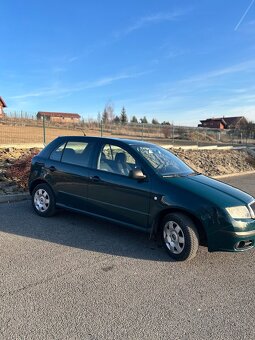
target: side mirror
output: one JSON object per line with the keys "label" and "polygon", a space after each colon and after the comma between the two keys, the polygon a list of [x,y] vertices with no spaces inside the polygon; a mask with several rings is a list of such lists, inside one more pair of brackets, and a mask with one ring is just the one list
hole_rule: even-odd
{"label": "side mirror", "polygon": [[129,175],[129,177],[137,180],[142,180],[146,178],[146,176],[142,171],[142,170],[138,168],[134,168],[136,169],[130,170]]}

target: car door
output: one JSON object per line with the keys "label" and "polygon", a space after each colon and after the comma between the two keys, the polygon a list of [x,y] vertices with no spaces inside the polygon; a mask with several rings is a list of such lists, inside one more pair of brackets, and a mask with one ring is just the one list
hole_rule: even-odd
{"label": "car door", "polygon": [[136,167],[140,167],[139,161],[124,148],[114,143],[101,145],[95,161],[94,169],[89,171],[90,180],[88,186],[88,208],[91,213],[99,215],[131,225],[145,229],[148,225],[149,207],[150,187],[150,181],[148,177],[144,180],[136,180],[129,177],[129,170]]}
{"label": "car door", "polygon": [[93,152],[94,142],[83,140],[70,140],[53,151],[50,156],[48,162],[48,167],[49,175],[51,178],[51,182],[55,191],[57,204],[61,206],[68,207],[80,210],[86,210],[87,189],[88,185],[89,172],[88,168],[90,165],[91,159],[91,155]]}

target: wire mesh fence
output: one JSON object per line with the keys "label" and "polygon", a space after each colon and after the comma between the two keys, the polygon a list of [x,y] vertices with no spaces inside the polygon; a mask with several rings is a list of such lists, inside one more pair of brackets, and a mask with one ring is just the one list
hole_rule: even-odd
{"label": "wire mesh fence", "polygon": [[24,145],[37,146],[47,144],[56,137],[65,135],[90,136],[106,136],[145,140],[163,144],[179,146],[188,145],[206,146],[209,145],[240,145],[255,144],[255,131],[246,131],[239,129],[231,130],[207,129],[199,127],[194,127],[176,126],[172,124],[163,125],[159,124],[149,124],[135,123],[119,124],[111,122],[101,122],[90,120],[77,123],[53,122],[49,120],[43,119],[38,120],[27,114],[23,113],[23,116],[12,114],[4,117],[0,119],[0,146],[11,145]]}

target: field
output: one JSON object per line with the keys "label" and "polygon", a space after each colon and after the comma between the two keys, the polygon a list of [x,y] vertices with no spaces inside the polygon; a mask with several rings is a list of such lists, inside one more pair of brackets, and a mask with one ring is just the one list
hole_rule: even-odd
{"label": "field", "polygon": [[[39,126],[38,127],[34,126],[21,126],[1,125],[0,128],[1,129],[0,136],[0,145],[15,144],[13,145],[22,144],[43,144],[43,128]],[[82,131],[77,129],[72,129],[74,130],[69,129],[51,128],[46,128],[46,143],[61,135],[78,135],[82,136],[84,135]]]}
{"label": "field", "polygon": [[181,127],[169,125],[139,124],[125,124],[127,125],[109,123],[102,125],[96,122],[88,122],[77,125],[72,124],[68,125],[46,122],[44,129],[42,122],[32,119],[20,119],[8,118],[0,121],[0,146],[21,146],[25,145],[34,146],[42,146],[44,142],[47,144],[52,140],[61,135],[94,136],[107,136],[145,140],[149,140],[161,144],[176,145],[180,146],[185,145],[196,145],[200,146],[213,145],[226,145],[254,143],[254,140],[245,140],[238,131],[203,129],[194,127]]}

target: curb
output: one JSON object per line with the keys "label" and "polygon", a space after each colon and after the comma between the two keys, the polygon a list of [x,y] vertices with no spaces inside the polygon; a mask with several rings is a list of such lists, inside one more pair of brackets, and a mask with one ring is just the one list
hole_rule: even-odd
{"label": "curb", "polygon": [[30,194],[28,193],[21,193],[19,194],[4,195],[0,195],[0,203],[7,203],[20,201],[24,200],[28,200],[30,198]]}
{"label": "curb", "polygon": [[241,176],[247,175],[254,174],[255,174],[255,173],[254,169],[253,171],[249,171],[236,173],[228,174],[213,176],[210,177],[217,179],[224,178],[232,177]]}

